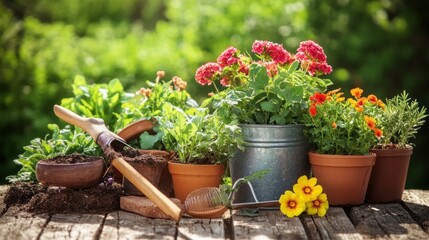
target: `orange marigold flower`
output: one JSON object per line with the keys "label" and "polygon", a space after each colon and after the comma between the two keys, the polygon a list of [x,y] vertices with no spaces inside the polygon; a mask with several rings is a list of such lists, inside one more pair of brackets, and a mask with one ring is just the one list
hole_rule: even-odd
{"label": "orange marigold flower", "polygon": [[351,98],[348,98],[347,101],[353,106],[355,106],[357,102],[355,102],[357,101]]}
{"label": "orange marigold flower", "polygon": [[334,122],[332,122],[332,126],[335,130],[337,128],[337,124]]}
{"label": "orange marigold flower", "polygon": [[363,93],[363,90],[362,89],[357,87],[358,88],[351,89],[351,95],[352,95],[357,99],[359,99],[360,98],[362,93]]}
{"label": "orange marigold flower", "polygon": [[367,98],[363,97],[361,98],[359,98],[356,103],[357,106],[362,107],[363,107],[368,100]]}
{"label": "orange marigold flower", "polygon": [[377,138],[381,138],[383,135],[383,131],[380,129],[379,128],[375,128],[374,131],[374,133]]}
{"label": "orange marigold flower", "polygon": [[373,104],[377,104],[378,100],[378,99],[375,95],[371,94],[369,95],[368,95],[367,99],[369,99],[367,100]]}
{"label": "orange marigold flower", "polygon": [[[337,88],[339,89],[335,89],[328,92],[327,93],[326,95],[331,95],[335,94],[341,90],[341,88]],[[338,93],[342,95],[344,93]]]}
{"label": "orange marigold flower", "polygon": [[368,116],[364,116],[364,119],[367,124],[367,125],[371,130],[375,130],[376,124],[376,120],[373,118]]}
{"label": "orange marigold flower", "polygon": [[315,104],[312,104],[309,109],[310,116],[312,117],[316,116],[317,112],[317,109]]}
{"label": "orange marigold flower", "polygon": [[385,108],[385,105],[382,100],[379,99],[377,102],[378,106],[383,109]]}
{"label": "orange marigold flower", "polygon": [[342,91],[341,93],[337,93],[336,95],[337,99],[336,97],[336,102],[343,102],[345,99],[346,98],[341,95],[343,95]]}

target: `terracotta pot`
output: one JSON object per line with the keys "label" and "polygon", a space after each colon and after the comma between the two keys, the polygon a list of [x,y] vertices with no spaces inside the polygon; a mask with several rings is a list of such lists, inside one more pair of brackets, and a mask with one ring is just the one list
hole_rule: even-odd
{"label": "terracotta pot", "polygon": [[224,172],[224,165],[219,164],[217,165],[213,165],[187,164],[177,163],[169,161],[168,164],[168,168],[172,176],[174,189],[175,197],[181,200],[183,203],[188,195],[193,191],[205,187],[219,187],[222,176]]}
{"label": "terracotta pot", "polygon": [[[163,193],[167,196],[170,197],[174,196],[173,191],[172,179],[167,167],[167,166],[161,169],[152,166],[148,166],[144,164],[138,163],[134,163],[129,160],[130,165],[131,165],[141,174],[146,178],[156,187]],[[121,137],[128,142],[133,140],[137,138],[141,134],[146,131],[152,131],[154,126],[154,122],[150,120],[139,120],[128,125],[116,134]],[[123,177],[121,173],[114,168],[114,180],[123,184],[125,194],[134,195],[142,195],[142,193],[130,183],[127,179]],[[140,150],[141,152],[154,155],[161,156],[165,157],[167,159],[171,159],[172,153],[166,151],[156,150]]]}
{"label": "terracotta pot", "polygon": [[401,200],[403,191],[405,186],[409,163],[413,150],[414,149],[410,146],[405,149],[374,149],[370,151],[377,155],[377,159],[372,171],[369,183],[365,201],[373,203],[392,202],[399,201]]}
{"label": "terracotta pot", "polygon": [[373,165],[375,164],[376,154],[360,155],[339,155],[319,154],[314,152],[310,152],[309,157],[313,172],[313,175],[318,179],[318,183],[323,187],[323,191],[327,194],[330,205],[358,205],[364,202],[366,192]]}
{"label": "terracotta pot", "polygon": [[105,165],[103,157],[95,157],[87,156],[96,159],[95,161],[75,163],[55,163],[44,160],[39,161],[36,166],[36,177],[39,182],[43,185],[48,186],[56,186],[72,188],[76,188],[80,189],[92,187],[98,184],[101,180],[103,176],[105,169]]}

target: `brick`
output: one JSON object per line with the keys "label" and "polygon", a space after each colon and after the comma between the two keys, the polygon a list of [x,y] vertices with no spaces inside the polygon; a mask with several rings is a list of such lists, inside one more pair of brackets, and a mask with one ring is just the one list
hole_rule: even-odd
{"label": "brick", "polygon": [[[151,218],[155,218],[170,219],[170,217],[166,214],[152,202],[152,201],[145,197],[137,196],[123,196],[121,197],[120,198],[120,208],[123,210],[139,214],[140,215]],[[178,206],[183,210],[184,208],[179,199],[174,198],[170,198],[174,204],[175,203]]]}

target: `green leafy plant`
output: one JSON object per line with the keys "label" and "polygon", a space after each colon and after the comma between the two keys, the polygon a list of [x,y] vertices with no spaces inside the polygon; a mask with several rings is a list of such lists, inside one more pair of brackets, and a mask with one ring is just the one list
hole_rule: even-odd
{"label": "green leafy plant", "polygon": [[238,143],[237,139],[240,132],[237,126],[225,124],[219,116],[208,113],[208,108],[190,108],[185,110],[167,103],[164,107],[164,112],[163,116],[158,118],[160,129],[163,133],[162,142],[164,143],[166,150],[176,152],[178,162],[183,163],[209,164],[226,163],[232,157],[235,152]]}
{"label": "green leafy plant", "polygon": [[38,138],[31,140],[30,145],[24,147],[24,153],[20,154],[17,159],[14,160],[15,163],[22,166],[16,175],[11,175],[6,178],[9,182],[30,181],[34,182],[37,181],[35,173],[36,165],[38,161],[51,158],[60,155],[66,155],[74,153],[79,153],[87,155],[101,156],[101,149],[96,145],[91,137],[78,128],[73,130],[69,128],[60,129],[57,124],[49,124],[48,127],[53,133],[51,135],[47,135],[44,139]]}
{"label": "green leafy plant", "polygon": [[[317,91],[325,91],[327,87],[332,84],[331,80],[318,78],[319,75],[331,73],[332,67],[326,63],[326,57],[321,46],[312,41],[302,42],[295,55],[290,54],[282,45],[266,41],[255,41],[252,47],[252,52],[256,54],[258,60],[253,60],[249,55],[241,54],[238,49],[231,47],[225,50],[217,59],[216,63],[212,62],[202,65],[196,72],[196,81],[202,85],[214,85],[217,92],[202,105],[210,106],[217,110],[221,116],[230,121],[236,120],[240,123],[261,124],[277,124],[302,123],[302,118],[308,108],[307,98]],[[218,92],[216,85],[217,81],[228,89]]]}
{"label": "green leafy plant", "polygon": [[86,80],[81,76],[76,76],[72,85],[74,97],[61,99],[61,105],[64,107],[69,109],[77,114],[82,116],[99,118],[103,119],[107,127],[114,130],[119,116],[122,111],[121,105],[132,97],[132,95],[125,92],[121,83],[118,79],[113,79],[107,84],[87,84]]}
{"label": "green leafy plant", "polygon": [[[122,111],[116,125],[116,129],[119,129],[135,121],[142,119],[155,120],[156,118],[165,115],[164,106],[168,103],[182,109],[188,109],[192,107],[198,107],[197,102],[191,98],[190,94],[186,91],[187,83],[177,76],[168,81],[161,81],[165,74],[163,71],[158,71],[157,76],[154,82],[146,81],[146,86],[139,89],[132,98],[122,104]],[[159,129],[155,122],[155,127],[151,133],[147,132],[142,133],[138,139],[133,144],[143,149],[162,149],[164,148],[161,141],[163,133]]]}
{"label": "green leafy plant", "polygon": [[381,138],[383,134],[382,130],[376,124],[380,116],[384,104],[374,95],[368,95],[368,97],[361,97],[363,90],[359,88],[355,88],[350,91],[354,98],[350,98],[346,101],[339,89],[325,93],[316,93],[310,97],[310,108],[304,119],[307,128],[306,133],[311,143],[314,144],[314,151],[324,154],[357,155],[363,155],[368,154],[370,149],[377,142],[377,138]]}
{"label": "green leafy plant", "polygon": [[409,141],[414,138],[418,131],[425,122],[424,120],[427,116],[425,106],[419,107],[417,100],[412,101],[407,92],[403,91],[401,94],[386,100],[386,107],[382,113],[381,124],[383,127],[383,137],[379,138],[378,145],[375,147],[384,149],[389,148],[405,148],[409,145],[413,145]]}

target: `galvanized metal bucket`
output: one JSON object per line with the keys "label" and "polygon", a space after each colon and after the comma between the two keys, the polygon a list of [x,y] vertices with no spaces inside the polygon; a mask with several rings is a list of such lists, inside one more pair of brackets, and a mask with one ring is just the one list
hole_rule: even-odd
{"label": "galvanized metal bucket", "polygon": [[[286,190],[291,190],[299,177],[306,174],[309,177],[311,173],[311,169],[308,158],[309,143],[303,133],[304,125],[299,124],[283,125],[270,125],[246,124],[241,125],[244,143],[244,150],[238,150],[235,156],[229,163],[232,182],[234,182],[241,178],[248,176],[260,170],[268,169],[270,171],[261,179],[255,179],[251,181],[257,198],[261,201],[267,201],[278,200],[280,196]],[[252,194],[247,185],[242,185],[234,195],[233,203],[241,203],[254,201]]]}

